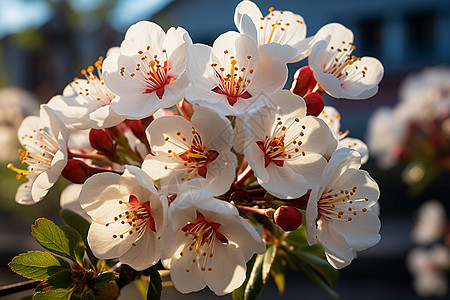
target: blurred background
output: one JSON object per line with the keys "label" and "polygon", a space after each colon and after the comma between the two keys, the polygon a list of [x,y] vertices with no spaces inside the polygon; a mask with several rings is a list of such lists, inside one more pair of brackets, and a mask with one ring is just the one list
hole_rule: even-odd
{"label": "blurred background", "polygon": [[[80,74],[80,70],[94,63],[99,56],[104,56],[110,47],[119,46],[128,27],[140,20],[153,20],[166,30],[172,26],[181,26],[188,31],[193,41],[211,45],[217,36],[229,30],[236,30],[233,20],[234,10],[239,1],[161,0],[0,0],[0,117],[0,161],[4,167],[0,168],[0,285],[24,280],[9,270],[7,263],[19,253],[39,247],[30,236],[30,226],[36,218],[44,216],[58,222],[59,194],[66,183],[62,180],[41,203],[31,207],[20,206],[13,201],[18,183],[14,173],[6,169],[6,164],[17,159],[16,130],[24,116],[37,112],[38,104],[47,102],[52,96],[62,93],[64,87]],[[385,74],[376,96],[364,101],[337,100],[325,96],[325,103],[336,107],[342,116],[341,130],[348,129],[352,137],[375,141],[369,134],[369,121],[375,110],[383,105],[393,109],[405,97],[401,90],[408,75],[417,73],[425,68],[439,66],[444,67],[450,65],[450,0],[352,0],[278,1],[255,0],[264,16],[271,5],[278,9],[292,11],[303,16],[310,36],[327,23],[339,21],[355,33],[356,56],[375,56],[384,64]],[[395,162],[387,168],[379,168],[378,158],[372,157],[364,167],[379,184],[381,191],[381,203],[382,239],[378,245],[364,252],[348,267],[342,271],[337,290],[343,299],[420,299],[413,287],[414,274],[409,272],[406,262],[407,254],[417,246],[411,235],[419,206],[430,199],[438,199],[443,205],[439,211],[450,210],[450,197],[448,191],[450,180],[448,168],[442,167],[427,182],[409,181],[409,187],[404,181],[406,168],[410,168],[415,156],[394,156]],[[301,274],[291,273],[288,277],[284,299],[329,299],[326,295]],[[163,299],[198,299],[198,294],[180,295],[169,289],[164,291]],[[279,297],[275,286],[271,280],[264,290],[261,299],[271,299]],[[291,86],[293,73],[308,61],[289,65],[290,75],[286,88]],[[395,125],[395,116],[391,116],[392,125],[386,125],[387,135]],[[450,72],[443,72],[439,77],[450,77]],[[207,292],[200,292],[206,298],[213,297]],[[447,138],[442,143],[450,149]],[[420,87],[420,79],[413,85]],[[420,188],[413,188],[420,183]]]}

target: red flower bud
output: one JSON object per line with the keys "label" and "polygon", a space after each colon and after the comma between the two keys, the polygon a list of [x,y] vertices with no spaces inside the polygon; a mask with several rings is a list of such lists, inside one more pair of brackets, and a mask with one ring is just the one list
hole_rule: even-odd
{"label": "red flower bud", "polygon": [[82,183],[88,178],[94,174],[102,171],[102,170],[90,167],[84,162],[78,159],[68,159],[68,161],[65,167],[62,172],[62,176],[68,180],[74,183]]}
{"label": "red flower bud", "polygon": [[291,231],[295,230],[301,226],[302,222],[302,213],[294,207],[290,206],[283,205],[276,210],[273,217],[276,224],[280,226],[283,230],[287,231]]}
{"label": "red flower bud", "polygon": [[308,66],[305,66],[299,69],[298,69],[294,76],[294,81],[291,90],[293,93],[302,97],[303,97],[311,92],[316,85],[317,83],[316,79],[314,77],[312,69]]}
{"label": "red flower bud", "polygon": [[90,143],[93,148],[106,154],[110,154],[115,152],[115,149],[113,141],[108,131],[104,129],[93,129],[93,127],[90,131],[89,136]]}
{"label": "red flower bud", "polygon": [[141,120],[131,120],[127,119],[126,121],[125,119],[125,123],[130,129],[136,137],[140,140],[142,140],[144,137],[145,139],[145,130],[142,125]]}
{"label": "red flower bud", "polygon": [[318,116],[319,116],[322,111],[324,107],[324,101],[320,95],[316,92],[314,92],[305,96],[304,99],[306,103],[307,109],[307,115]]}

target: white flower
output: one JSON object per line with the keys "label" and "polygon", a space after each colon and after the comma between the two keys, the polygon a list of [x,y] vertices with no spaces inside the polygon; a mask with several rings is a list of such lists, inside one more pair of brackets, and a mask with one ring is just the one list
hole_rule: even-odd
{"label": "white flower", "polygon": [[157,24],[143,21],[129,27],[119,53],[112,53],[105,60],[103,66],[103,75],[107,87],[119,96],[111,103],[117,114],[133,119],[138,119],[149,116],[160,108],[168,108],[184,98],[184,94],[189,82],[185,73],[186,50],[192,42],[187,32],[181,28],[170,28],[166,34]]}
{"label": "white flower", "polygon": [[260,51],[267,53],[285,62],[296,62],[306,57],[309,49],[309,42],[312,38],[306,39],[306,25],[302,17],[289,11],[284,11],[269,9],[269,14],[264,17],[256,4],[250,1],[242,1],[237,6],[235,10],[234,21],[239,31],[248,35],[254,39],[257,43]]}
{"label": "white flower", "polygon": [[435,296],[442,297],[447,294],[448,288],[447,279],[444,271],[450,267],[450,252],[449,248],[443,245],[434,245],[431,249],[415,248],[407,255],[407,265],[414,278],[413,284],[415,290],[420,296],[425,297]]}
{"label": "white flower", "polygon": [[382,78],[384,73],[383,65],[377,59],[369,57],[358,58],[350,55],[355,48],[353,44],[353,33],[348,29],[342,25],[337,23],[332,23],[324,26],[318,31],[314,37],[314,41],[309,58],[309,65],[312,69],[316,80],[327,93],[336,98],[361,99],[365,99],[374,96],[378,90],[378,85]]}
{"label": "white flower", "polygon": [[430,200],[423,204],[422,204],[418,211],[417,220],[416,224],[412,232],[413,239],[416,243],[423,244],[429,244],[433,242],[438,240],[443,237],[445,229],[447,222],[445,208],[442,203],[436,200]]}
{"label": "white flower", "polygon": [[88,179],[84,184],[79,198],[81,206],[93,220],[88,233],[88,242],[95,256],[102,259],[118,258],[121,262],[129,265],[137,270],[143,270],[155,264],[160,258],[160,245],[159,238],[164,230],[168,203],[167,197],[158,194],[151,179],[139,168],[128,165],[123,175],[112,173],[103,173],[97,174]]}
{"label": "white flower", "polygon": [[79,200],[79,196],[82,188],[84,186],[81,184],[71,184],[65,188],[61,193],[60,201],[60,205],[61,209],[67,209],[72,211],[83,217],[85,219],[91,223],[93,221],[92,220],[81,207]]}
{"label": "white flower", "polygon": [[246,263],[254,253],[264,253],[265,245],[256,231],[248,221],[239,216],[238,210],[232,205],[226,202],[213,198],[213,194],[208,190],[193,190],[180,194],[169,207],[170,225],[161,239],[162,247],[162,262],[165,267],[170,270],[171,278],[176,289],[183,293],[187,293],[200,290],[207,286],[218,295],[223,295],[231,292],[242,284],[246,276]]}
{"label": "white flower", "polygon": [[235,177],[235,171],[237,163],[237,158],[230,150],[233,144],[233,130],[229,120],[204,107],[197,107],[190,122],[180,116],[171,116],[161,117],[153,121],[146,130],[149,142],[154,155],[150,154],[145,159],[142,169],[149,174],[152,179],[159,182],[162,192],[179,192],[182,186],[208,188],[216,195],[220,195],[228,191]]}
{"label": "white flower", "polygon": [[228,32],[219,36],[215,41],[212,48],[201,44],[192,45],[188,51],[187,64],[187,73],[192,85],[186,93],[186,99],[190,102],[205,106],[225,115],[241,115],[253,108],[260,107],[266,103],[273,94],[281,90],[287,79],[287,68],[285,63],[260,54],[255,41],[247,35],[234,32]]}
{"label": "white flower", "polygon": [[30,116],[24,119],[18,130],[18,135],[19,141],[24,149],[19,150],[21,163],[28,166],[27,170],[18,169],[11,164],[8,165],[8,168],[18,173],[16,178],[28,181],[19,187],[16,196],[16,201],[21,204],[33,204],[40,201],[58,179],[67,162],[68,157],[67,150],[68,131],[51,108],[46,105],[41,105],[40,117],[34,116]]}
{"label": "white flower", "polygon": [[327,259],[332,266],[339,269],[349,265],[355,256],[355,251],[360,251],[368,248],[379,242],[380,238],[379,232],[381,224],[377,216],[370,208],[377,202],[379,195],[379,189],[376,183],[366,171],[360,170],[360,154],[352,149],[341,148],[334,153],[329,162],[323,171],[321,183],[312,189],[306,209],[306,225],[307,239],[309,244],[320,242],[324,248]]}
{"label": "white flower", "polygon": [[361,163],[364,164],[368,161],[369,155],[369,150],[367,146],[364,142],[359,139],[347,137],[349,132],[347,129],[345,132],[340,131],[340,122],[341,116],[335,108],[331,106],[325,106],[321,113],[318,117],[325,121],[329,126],[331,130],[337,139],[338,143],[337,149],[344,148],[350,148],[355,150],[359,152],[361,156]]}
{"label": "white flower", "polygon": [[281,198],[295,198],[303,195],[316,184],[327,161],[323,156],[331,156],[336,147],[337,142],[327,125],[321,119],[311,116],[306,116],[306,104],[302,98],[284,89],[273,101],[278,106],[275,108],[264,107],[250,114],[244,120],[243,127],[246,138],[244,146],[244,153],[258,180],[259,184],[272,194]]}
{"label": "white flower", "polygon": [[[58,95],[54,97],[49,101],[48,105],[58,113],[68,128],[78,130],[94,128],[98,129],[112,127],[122,122],[125,118],[116,114],[110,105],[112,100],[117,96],[105,86],[102,75],[102,56],[95,64],[95,67],[91,66],[81,72],[87,79],[81,79],[75,78],[64,90],[62,95]],[[96,68],[98,76],[95,75]]]}

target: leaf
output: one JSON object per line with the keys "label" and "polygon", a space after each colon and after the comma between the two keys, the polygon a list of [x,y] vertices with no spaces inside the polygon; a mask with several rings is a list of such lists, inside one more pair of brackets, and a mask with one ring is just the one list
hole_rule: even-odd
{"label": "leaf", "polygon": [[[82,264],[82,254],[80,258],[81,249],[82,250],[84,256],[84,248],[80,249],[80,241],[82,244],[81,236],[73,229],[62,229],[49,220],[43,218],[39,218],[32,227],[32,235],[41,246],[54,253],[68,258],[81,264]],[[70,227],[62,227],[66,228]]]}
{"label": "leaf", "polygon": [[115,272],[103,272],[105,273],[101,273],[97,278],[95,282],[95,286],[98,287],[102,286],[118,278],[119,277],[119,273]]}
{"label": "leaf", "polygon": [[284,292],[285,288],[285,280],[286,262],[282,257],[278,256],[277,255],[274,259],[271,270],[271,274],[278,288],[279,293],[281,296]]}
{"label": "leaf", "polygon": [[242,285],[237,289],[233,293],[233,299],[238,300],[247,300],[256,299],[259,294],[266,283],[268,279],[270,273],[271,267],[275,257],[276,251],[276,246],[270,245],[266,248],[266,252],[263,254],[254,255],[252,259],[248,262],[247,267],[246,279]]}
{"label": "leaf", "polygon": [[71,296],[74,292],[74,288],[70,288],[72,289],[52,289],[47,292],[39,292],[34,294],[32,300],[69,300]]}
{"label": "leaf", "polygon": [[339,272],[335,269],[324,259],[316,256],[312,254],[307,253],[296,250],[291,253],[308,264],[312,267],[324,277],[332,288],[335,286],[339,278]]}
{"label": "leaf", "polygon": [[303,269],[307,276],[314,282],[332,298],[335,299],[339,299],[339,294],[335,291],[328,285],[324,282],[324,281],[309,265],[304,262],[300,260],[297,261],[297,262],[299,266]]}
{"label": "leaf", "polygon": [[65,224],[71,227],[77,231],[81,236],[86,246],[88,245],[87,242],[87,236],[90,225],[90,223],[85,219],[73,211],[68,209],[64,209],[60,211],[60,215]]}
{"label": "leaf", "polygon": [[294,231],[288,233],[284,239],[284,241],[298,249],[304,252],[310,253],[320,257],[325,257],[323,249],[321,245],[319,244],[314,244],[311,246],[309,246],[307,240],[305,227],[303,226],[298,229]]}
{"label": "leaf", "polygon": [[82,296],[81,300],[93,300],[95,299],[93,294],[92,291],[89,290],[85,292]]}
{"label": "leaf", "polygon": [[147,294],[147,300],[161,299],[162,286],[162,282],[161,277],[158,271],[155,266],[153,266],[149,269],[150,271],[150,280],[148,289]]}
{"label": "leaf", "polygon": [[62,270],[70,268],[70,264],[62,259],[59,258],[47,252],[35,251],[29,251],[31,252],[24,253],[17,256],[9,263],[9,267],[15,272],[23,276],[31,279],[42,280],[46,280],[51,276]]}
{"label": "leaf", "polygon": [[57,273],[53,275],[45,281],[39,284],[36,289],[36,292],[40,292],[45,293],[51,291],[49,290],[62,289],[68,289],[73,283],[73,281],[70,270],[62,270]]}

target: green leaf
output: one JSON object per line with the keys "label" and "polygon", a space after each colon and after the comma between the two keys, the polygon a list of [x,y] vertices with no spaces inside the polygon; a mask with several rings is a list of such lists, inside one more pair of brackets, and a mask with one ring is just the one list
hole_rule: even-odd
{"label": "green leaf", "polygon": [[158,271],[154,265],[150,269],[150,280],[148,289],[147,294],[147,299],[150,300],[161,299],[162,286],[162,282],[161,277]]}
{"label": "green leaf", "polygon": [[286,262],[282,257],[278,256],[277,255],[274,259],[271,270],[271,274],[278,288],[279,294],[281,295],[284,293],[285,289],[285,280]]}
{"label": "green leaf", "polygon": [[9,267],[15,272],[23,276],[31,279],[42,280],[46,280],[51,276],[62,270],[70,268],[70,264],[62,259],[59,258],[47,252],[35,251],[29,251],[31,252],[24,253],[17,256],[9,263]]}
{"label": "green leaf", "polygon": [[62,270],[57,273],[53,275],[45,281],[39,284],[36,289],[36,292],[40,292],[45,293],[51,291],[49,290],[62,289],[68,289],[73,283],[73,282],[70,270]]}
{"label": "green leaf", "polygon": [[331,287],[334,288],[339,278],[339,272],[335,269],[324,259],[316,256],[312,254],[307,253],[296,250],[297,251],[290,252],[294,255],[299,259],[307,263],[323,276]]}
{"label": "green leaf", "polygon": [[[41,246],[54,253],[68,258],[81,264],[84,252],[84,247],[80,247],[82,244],[81,236],[74,230],[69,227],[60,228],[48,219],[39,218],[32,227],[32,235]],[[81,255],[82,250],[83,254]]]}
{"label": "green leaf", "polygon": [[296,249],[321,257],[325,257],[323,249],[321,245],[319,244],[314,244],[311,246],[309,246],[307,240],[305,227],[303,226],[298,229],[294,231],[288,233],[284,239],[284,241],[291,245]]}
{"label": "green leaf", "polygon": [[82,296],[81,300],[93,300],[95,299],[93,294],[92,291],[89,290],[85,292]]}
{"label": "green leaf", "polygon": [[65,224],[71,227],[77,231],[81,236],[86,246],[88,245],[87,240],[87,236],[90,225],[90,223],[84,218],[79,215],[73,211],[68,209],[64,209],[60,211],[60,215]]}
{"label": "green leaf", "polygon": [[304,262],[300,260],[297,261],[298,264],[303,270],[310,279],[314,282],[332,298],[335,299],[339,299],[339,294],[330,287],[309,265]]}
{"label": "green leaf", "polygon": [[270,273],[271,267],[275,257],[276,251],[276,247],[272,245],[268,245],[265,253],[256,255],[248,262],[247,267],[246,279],[242,285],[237,289],[233,293],[233,299],[238,300],[249,300],[256,299],[259,294],[266,283],[268,279]]}
{"label": "green leaf", "polygon": [[69,300],[71,296],[74,292],[74,288],[70,288],[72,289],[52,289],[47,292],[39,292],[34,294],[32,300]]}
{"label": "green leaf", "polygon": [[97,277],[95,284],[96,287],[99,287],[104,285],[118,278],[119,277],[119,273],[115,272],[104,272]]}

